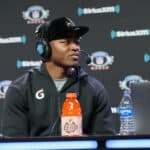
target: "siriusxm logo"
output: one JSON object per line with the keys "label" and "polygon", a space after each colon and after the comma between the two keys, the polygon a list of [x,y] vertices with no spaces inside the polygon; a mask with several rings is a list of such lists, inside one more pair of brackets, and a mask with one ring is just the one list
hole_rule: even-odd
{"label": "siriusxm logo", "polygon": [[150,54],[146,53],[144,55],[144,62],[147,63],[150,61]]}
{"label": "siriusxm logo", "polygon": [[117,15],[120,11],[120,5],[115,5],[117,6],[110,6],[98,8],[83,8],[79,7],[77,10],[78,17],[79,16],[90,14],[94,14],[109,13],[117,13]]}
{"label": "siriusxm logo", "polygon": [[145,36],[149,36],[150,34],[150,30],[148,29],[140,29],[142,30],[137,30],[129,31],[125,30],[127,31],[116,31],[112,30],[111,33],[111,39],[119,38],[124,37],[130,37]]}
{"label": "siriusxm logo", "polygon": [[92,70],[108,70],[109,69],[109,65],[113,65],[112,64],[114,61],[114,56],[109,56],[107,52],[102,51],[98,51],[91,54],[93,55],[89,56],[91,57],[91,63],[87,65],[89,65],[91,69]]}
{"label": "siriusxm logo", "polygon": [[119,88],[120,86],[121,90],[130,90],[130,84],[135,83],[145,82],[148,80],[143,80],[141,76],[137,75],[129,75],[125,77],[123,81],[119,81],[118,84],[119,82]]}
{"label": "siriusxm logo", "polygon": [[42,62],[43,61],[25,61],[17,60],[16,65],[18,69],[22,68],[23,67],[33,67],[40,66]]}
{"label": "siriusxm logo", "polygon": [[45,10],[42,6],[36,5],[32,6],[30,6],[27,10],[22,12],[22,15],[25,20],[27,20],[27,23],[30,24],[44,23],[45,22],[44,19],[47,19],[49,15],[49,10]]}
{"label": "siriusxm logo", "polygon": [[12,37],[4,38],[0,38],[0,44],[4,44],[15,43],[21,43],[25,44],[27,40],[26,36],[24,35],[20,37]]}
{"label": "siriusxm logo", "polygon": [[0,81],[0,99],[4,99],[8,88],[12,81],[8,80],[3,80],[5,81]]}

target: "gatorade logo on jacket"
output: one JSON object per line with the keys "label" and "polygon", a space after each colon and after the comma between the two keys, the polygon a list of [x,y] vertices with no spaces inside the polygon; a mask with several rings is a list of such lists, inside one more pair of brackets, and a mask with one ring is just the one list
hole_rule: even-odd
{"label": "gatorade logo on jacket", "polygon": [[37,91],[35,95],[36,99],[40,100],[44,98],[45,97],[44,90],[45,89],[41,89]]}

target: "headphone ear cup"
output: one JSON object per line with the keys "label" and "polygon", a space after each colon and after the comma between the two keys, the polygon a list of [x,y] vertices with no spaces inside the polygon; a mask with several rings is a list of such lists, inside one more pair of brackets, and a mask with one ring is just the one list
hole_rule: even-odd
{"label": "headphone ear cup", "polygon": [[39,56],[43,58],[42,59],[46,60],[50,58],[51,54],[51,49],[47,41],[43,39],[39,40],[38,41],[36,44],[36,50]]}
{"label": "headphone ear cup", "polygon": [[45,22],[47,23],[41,24],[38,26],[37,27],[35,31],[35,34],[38,40],[37,39],[36,46],[36,50],[39,56],[42,57],[43,60],[45,61],[50,58],[51,54],[51,50],[48,40],[48,27],[50,22]]}

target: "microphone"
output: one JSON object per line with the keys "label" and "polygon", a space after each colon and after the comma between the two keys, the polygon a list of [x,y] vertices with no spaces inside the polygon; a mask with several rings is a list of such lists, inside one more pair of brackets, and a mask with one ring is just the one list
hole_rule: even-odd
{"label": "microphone", "polygon": [[83,50],[81,50],[79,51],[87,56],[86,63],[87,64],[91,63],[91,58],[89,54],[85,51]]}

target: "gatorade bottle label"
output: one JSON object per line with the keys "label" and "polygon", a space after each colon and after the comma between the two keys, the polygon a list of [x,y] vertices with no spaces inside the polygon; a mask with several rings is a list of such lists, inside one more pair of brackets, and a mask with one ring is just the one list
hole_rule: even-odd
{"label": "gatorade bottle label", "polygon": [[62,117],[61,122],[62,120],[61,126],[62,136],[81,136],[82,134],[82,117],[78,116],[80,117],[69,116],[69,117],[64,116],[66,117]]}

